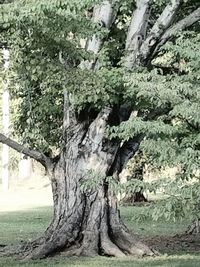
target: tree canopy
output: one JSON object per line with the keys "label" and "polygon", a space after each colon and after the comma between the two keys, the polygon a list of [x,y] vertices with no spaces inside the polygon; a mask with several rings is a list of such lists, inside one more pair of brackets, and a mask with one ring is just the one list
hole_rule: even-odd
{"label": "tree canopy", "polygon": [[[200,41],[199,26],[200,12],[199,1],[192,0],[184,1],[179,0],[103,1],[78,0],[68,1],[48,1],[18,0],[1,2],[0,19],[2,23],[0,30],[1,46],[9,47],[11,55],[10,87],[13,100],[13,118],[15,131],[22,144],[28,146],[27,150],[13,141],[0,136],[0,141],[11,145],[15,149],[35,158],[44,165],[49,161],[49,156],[56,162],[54,157],[58,155],[63,160],[64,146],[69,146],[76,135],[79,142],[74,140],[72,152],[77,151],[77,163],[81,157],[81,165],[85,161],[86,172],[92,163],[91,155],[95,154],[103,171],[103,175],[90,175],[97,187],[101,184],[107,193],[107,183],[118,189],[118,181],[114,180],[115,174],[119,174],[138,149],[145,153],[149,162],[159,168],[176,166],[178,169],[176,178],[167,182],[163,179],[151,185],[140,181],[144,189],[154,191],[162,187],[170,198],[164,200],[161,208],[154,212],[154,217],[161,215],[168,217],[177,215],[184,216],[189,214],[195,218],[199,210],[200,138],[200,93],[199,89],[200,73],[199,67]],[[71,123],[66,130],[63,124],[63,115],[66,111],[77,120],[75,124]],[[68,100],[64,99],[63,92],[67,92]],[[136,188],[136,180],[129,184]],[[92,153],[88,152],[92,143]],[[101,17],[96,16],[100,11]]]}
{"label": "tree canopy", "polygon": [[[180,176],[185,179],[193,178],[199,175],[199,147],[200,143],[199,130],[199,99],[199,47],[200,39],[198,22],[192,26],[191,16],[195,17],[194,22],[198,20],[193,13],[199,16],[199,6],[198,1],[183,1],[181,9],[173,20],[174,26],[169,27],[174,13],[180,5],[180,1],[172,1],[172,4],[167,5],[167,1],[152,1],[146,24],[146,39],[137,56],[147,58],[141,53],[152,53],[148,60],[148,64],[141,64],[128,72],[124,67],[126,33],[135,3],[131,1],[125,1],[121,3],[115,0],[116,17],[110,32],[100,25],[91,22],[91,9],[95,5],[95,1],[30,1],[3,1],[1,8],[1,44],[9,47],[11,51],[11,69],[10,78],[12,85],[11,93],[14,99],[13,108],[15,112],[13,116],[14,126],[18,136],[23,143],[33,148],[42,149],[46,154],[58,153],[59,144],[62,136],[63,92],[65,88],[73,94],[73,103],[78,115],[84,110],[85,116],[91,109],[95,113],[106,105],[118,105],[122,103],[130,103],[131,107],[138,115],[110,129],[110,138],[119,138],[124,142],[129,140],[135,136],[141,135],[145,136],[141,144],[141,148],[158,167],[165,166],[180,166]],[[104,40],[104,45],[98,55],[98,60],[101,67],[94,72],[84,67],[80,62],[88,62],[97,56],[85,50],[84,45],[87,39],[95,34]],[[152,52],[147,45],[148,41],[153,48]],[[152,44],[161,36],[156,46]],[[158,14],[163,11],[158,20]],[[166,27],[169,28],[161,34]],[[175,34],[173,32],[177,26]]]}

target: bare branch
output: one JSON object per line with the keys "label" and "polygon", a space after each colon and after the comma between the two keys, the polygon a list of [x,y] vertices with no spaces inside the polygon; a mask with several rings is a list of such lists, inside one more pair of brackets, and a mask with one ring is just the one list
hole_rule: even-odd
{"label": "bare branch", "polygon": [[0,142],[7,145],[18,152],[28,156],[34,159],[39,162],[45,167],[49,166],[50,158],[46,157],[44,154],[34,150],[32,150],[21,145],[15,141],[11,139],[0,133]]}
{"label": "bare branch", "polygon": [[197,22],[200,21],[200,8],[198,8],[186,17],[175,24],[168,29],[162,36],[160,40],[160,41],[156,47],[154,51],[153,56],[157,53],[161,46],[162,46],[171,38],[175,36],[178,32],[183,30],[187,28]]}
{"label": "bare branch", "polygon": [[151,0],[137,0],[136,3],[137,7],[133,12],[131,21],[126,41],[126,46],[125,51],[126,49],[126,55],[124,61],[124,66],[128,68],[132,68],[136,63],[137,56],[139,49],[146,34],[148,20],[150,9],[150,4]]}
{"label": "bare branch", "polygon": [[141,46],[140,51],[141,49],[141,56],[143,60],[146,60],[150,54],[152,50],[152,49],[161,36],[165,31],[172,23],[177,12],[180,7],[182,0],[171,0],[169,4],[167,5],[158,19],[152,28],[148,36]]}
{"label": "bare branch", "polygon": [[[117,10],[118,9],[114,6],[116,5],[116,0],[108,1],[109,0],[104,0],[101,5],[98,5],[94,7],[94,9],[92,19],[94,23],[98,23],[100,26],[105,28],[110,29],[111,26],[116,16]],[[87,51],[93,52],[96,56],[102,47],[103,43],[103,42],[102,38],[100,38],[95,35],[93,35],[93,37],[87,41],[86,47]],[[86,62],[86,61],[81,63],[81,67],[91,69],[98,68],[97,60],[92,61],[94,62]]]}

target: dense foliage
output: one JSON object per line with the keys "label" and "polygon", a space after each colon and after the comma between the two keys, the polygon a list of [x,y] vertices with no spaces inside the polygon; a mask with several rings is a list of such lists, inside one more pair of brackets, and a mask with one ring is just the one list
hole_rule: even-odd
{"label": "dense foliage", "polygon": [[[127,0],[121,3],[117,18],[109,34],[98,25],[91,23],[89,11],[96,2],[88,0],[82,1],[25,1],[19,0],[9,4],[2,5],[0,15],[2,23],[0,35],[2,42],[10,48],[11,54],[11,68],[10,77],[13,102],[13,119],[15,130],[23,143],[42,150],[47,153],[56,152],[59,147],[63,116],[63,90],[67,89],[72,94],[77,113],[83,110],[99,110],[106,105],[119,105],[126,102],[130,103],[137,116],[132,116],[126,121],[109,129],[109,138],[118,138],[123,142],[137,135],[144,135],[140,148],[146,155],[150,164],[154,164],[157,168],[178,166],[177,176],[175,180],[162,180],[153,185],[141,185],[145,190],[162,188],[166,194],[170,196],[169,202],[164,201],[165,209],[161,205],[158,214],[168,217],[172,214],[175,218],[177,210],[181,216],[191,213],[196,216],[200,201],[198,193],[199,188],[200,150],[200,90],[199,86],[200,78],[199,64],[200,42],[199,25],[197,24],[188,31],[181,32],[173,39],[160,49],[159,53],[155,55],[148,66],[135,68],[132,72],[123,68],[124,45],[128,24],[130,20],[133,3]],[[105,37],[105,44],[98,57],[100,68],[94,72],[79,66],[82,61],[86,62],[95,56],[85,51],[79,40],[83,41],[94,34]],[[156,16],[165,5],[167,1],[154,1],[148,27],[155,22]],[[190,9],[198,6],[198,1],[184,1],[183,7],[177,19],[181,18],[189,13]],[[124,190],[137,190],[135,180],[126,185]],[[153,217],[158,218],[156,210]],[[64,60],[65,64],[60,63]]]}
{"label": "dense foliage", "polygon": [[164,214],[168,219],[170,216],[187,216],[191,215],[194,217],[198,216],[200,199],[198,194],[199,190],[200,148],[200,137],[199,133],[200,127],[200,74],[199,69],[200,37],[199,33],[192,31],[188,31],[180,34],[174,42],[168,42],[162,49],[157,58],[152,61],[152,71],[147,71],[143,69],[125,76],[125,85],[126,89],[125,99],[133,103],[135,110],[139,110],[143,116],[130,118],[128,121],[121,123],[119,127],[112,127],[111,132],[111,137],[118,137],[123,140],[127,140],[133,136],[141,134],[146,136],[141,144],[141,150],[145,153],[148,158],[148,162],[160,169],[167,167],[177,167],[177,174],[175,180],[165,176],[163,179],[156,183],[153,188],[161,188],[168,197],[169,202],[165,200],[160,203],[160,207],[153,212],[155,219]]}

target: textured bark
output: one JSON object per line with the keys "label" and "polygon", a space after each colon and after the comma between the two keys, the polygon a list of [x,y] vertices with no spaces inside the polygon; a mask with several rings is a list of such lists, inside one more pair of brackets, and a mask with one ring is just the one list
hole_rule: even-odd
{"label": "textured bark", "polygon": [[[112,0],[108,1],[106,0],[101,2],[101,4],[94,7],[92,19],[95,24],[99,24],[100,27],[105,28],[109,30],[112,24],[115,19],[117,11],[117,7],[118,5],[116,0]],[[97,69],[101,66],[99,66],[98,57],[98,53],[102,47],[103,43],[103,39],[95,35],[94,34],[92,38],[87,40],[85,49],[90,52],[95,53],[93,54],[97,57],[93,60],[87,61],[82,61],[79,67],[83,69],[87,68],[92,70]]]}
{"label": "textured bark", "polygon": [[178,32],[187,28],[195,23],[200,20],[200,8],[197,9],[183,19],[173,24],[178,11],[181,7],[182,1],[178,0],[171,0],[169,4],[165,7],[163,11],[151,29],[149,29],[148,23],[148,19],[150,14],[151,0],[143,0],[141,1],[136,1],[136,5],[137,7],[133,14],[128,33],[126,43],[126,53],[124,61],[124,65],[129,69],[139,65],[146,66],[149,62],[157,53],[162,46],[171,38],[175,36]]}
{"label": "textured bark", "polygon": [[131,233],[127,228],[122,222],[120,218],[117,203],[117,201],[115,197],[110,197],[109,207],[110,213],[110,222],[112,226],[112,231],[113,239],[119,248],[127,253],[131,255],[137,255],[141,256],[148,255],[154,255],[156,252],[151,249],[139,240],[138,236]]}
{"label": "textured bark", "polygon": [[[93,13],[93,21],[98,24],[102,27],[104,27],[108,29],[110,28],[113,21],[115,9],[114,11],[113,6],[115,2],[114,0],[111,1],[102,1],[104,2],[100,5],[95,7]],[[87,46],[87,50],[92,52],[97,55],[102,45],[102,39],[94,35],[92,39],[88,41]]]}
{"label": "textured bark", "polygon": [[168,29],[167,29],[161,37],[152,54],[152,57],[156,55],[156,54],[163,45],[171,38],[175,36],[178,32],[183,30],[189,27],[200,20],[200,8],[199,8],[195,10],[190,14],[183,19],[179,21],[173,25]]}
{"label": "textured bark", "polygon": [[119,157],[120,155],[120,163],[121,167],[120,170],[122,171],[126,166],[128,162],[135,154],[138,151],[140,144],[144,137],[143,135],[138,135],[140,136],[136,136],[123,143],[122,148],[121,146]]}
{"label": "textured bark", "polygon": [[136,9],[133,13],[126,41],[126,55],[124,61],[124,66],[128,68],[128,69],[132,69],[135,65],[140,65],[140,62],[137,62],[138,55],[140,50],[140,47],[144,40],[146,36],[147,27],[148,19],[150,11],[150,4],[151,0],[139,0],[137,1],[136,2]]}
{"label": "textured bark", "polygon": [[161,36],[169,27],[173,22],[182,1],[180,0],[171,0],[169,4],[167,5],[150,31],[147,38],[145,40],[141,46],[139,55],[140,59],[140,61],[144,63],[146,60],[150,55],[155,46],[159,40]]}

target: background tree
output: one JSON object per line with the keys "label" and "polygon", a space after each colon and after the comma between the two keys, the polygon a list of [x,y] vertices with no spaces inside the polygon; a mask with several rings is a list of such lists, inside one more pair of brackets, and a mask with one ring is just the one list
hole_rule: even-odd
{"label": "background tree", "polygon": [[[68,254],[83,255],[91,255],[100,254],[116,256],[154,254],[152,250],[138,240],[121,222],[116,198],[112,188],[113,182],[126,165],[127,161],[142,147],[150,154],[156,155],[156,159],[160,162],[170,152],[156,153],[155,147],[160,152],[161,145],[176,144],[174,152],[182,151],[179,146],[188,134],[188,127],[185,127],[185,120],[177,120],[179,112],[177,107],[182,99],[179,92],[186,87],[188,91],[188,70],[181,71],[179,67],[166,72],[162,66],[158,68],[154,61],[160,51],[166,55],[163,45],[170,40],[175,41],[179,32],[193,25],[200,17],[200,9],[197,1],[157,1],[143,0],[134,2],[130,1],[101,1],[97,4],[93,1],[18,1],[2,6],[1,17],[3,24],[1,33],[2,39],[7,40],[11,51],[13,78],[13,97],[19,98],[19,102],[16,126],[22,137],[23,146],[1,134],[0,141],[40,162],[48,170],[52,186],[54,205],[54,214],[52,222],[42,237],[34,241],[21,245],[15,253],[21,253],[30,258],[41,258],[60,250],[66,250]],[[80,39],[87,39],[85,50],[80,44]],[[175,94],[178,98],[169,99],[165,93],[170,91],[170,96]],[[195,79],[191,84],[197,89]],[[179,102],[174,103],[175,99],[179,99]],[[181,163],[186,163],[179,157]],[[110,135],[107,131],[110,126]],[[189,98],[187,92],[185,98]],[[159,141],[157,147],[155,141]]]}
{"label": "background tree", "polygon": [[[131,182],[136,180],[142,181],[144,180],[145,172],[145,167],[147,160],[145,156],[141,151],[137,151],[132,159],[129,160],[126,167],[120,175],[119,178],[120,183],[126,183],[126,186],[128,181]],[[137,187],[137,191],[135,187],[129,194],[125,189],[120,199],[121,203],[124,204],[128,205],[132,205],[137,202],[146,202],[148,201],[146,197],[145,195],[144,197],[144,191],[142,185]],[[139,186],[139,181],[138,184]]]}

